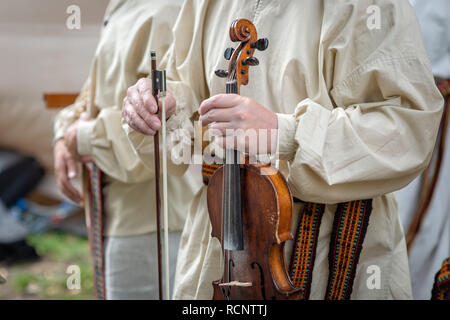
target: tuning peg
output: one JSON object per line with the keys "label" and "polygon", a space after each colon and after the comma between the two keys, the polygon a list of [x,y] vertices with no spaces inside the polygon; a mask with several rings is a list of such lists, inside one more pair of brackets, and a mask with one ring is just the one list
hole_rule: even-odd
{"label": "tuning peg", "polygon": [[260,51],[265,51],[263,50],[267,49],[269,42],[267,38],[262,38],[250,44],[251,49],[252,48],[255,48]]}
{"label": "tuning peg", "polygon": [[224,78],[228,76],[228,71],[221,69],[219,69],[215,71],[215,74],[219,77]]}
{"label": "tuning peg", "polygon": [[230,47],[226,49],[224,53],[224,56],[226,60],[229,60],[231,57],[234,51],[235,50],[231,47]]}
{"label": "tuning peg", "polygon": [[255,66],[259,64],[259,60],[255,57],[250,57],[242,61],[242,64],[245,65]]}

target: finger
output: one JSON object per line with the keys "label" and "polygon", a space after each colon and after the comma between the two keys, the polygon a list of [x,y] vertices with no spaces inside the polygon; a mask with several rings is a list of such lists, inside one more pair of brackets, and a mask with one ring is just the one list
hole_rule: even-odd
{"label": "finger", "polygon": [[134,87],[130,87],[127,92],[126,101],[127,101],[137,110],[141,108],[143,108],[143,103],[142,98],[137,88],[137,86],[132,86]]}
{"label": "finger", "polygon": [[67,167],[65,161],[62,162],[62,163],[58,165],[56,172],[56,174],[58,185],[61,191],[70,199],[75,202],[79,202],[81,201],[81,197],[79,193],[71,184],[68,178],[67,173]]}
{"label": "finger", "polygon": [[235,130],[237,129],[235,125],[231,122],[215,122],[208,125],[208,129],[215,133],[217,135],[224,136],[227,134],[227,130]]}
{"label": "finger", "polygon": [[78,167],[76,162],[71,156],[67,156],[66,158],[67,172],[68,178],[72,179],[78,176]]}
{"label": "finger", "polygon": [[79,192],[78,191],[72,184],[70,180],[76,178],[78,175],[78,167],[77,163],[74,158],[70,157],[66,157],[67,175],[65,175],[65,179],[63,179],[63,183],[66,190],[72,195],[71,199],[77,202],[81,201],[81,197]]}
{"label": "finger", "polygon": [[[141,93],[137,90],[131,90],[129,95],[127,95],[127,101],[124,102],[127,104],[138,114],[140,118],[146,122],[148,127],[155,131],[159,130],[161,124],[159,119],[157,115],[144,106]],[[129,115],[134,114],[134,112],[129,112],[128,111]],[[140,122],[137,118],[135,121]],[[151,98],[155,101],[152,95]],[[128,109],[129,111],[129,106]]]}
{"label": "finger", "polygon": [[151,126],[141,118],[141,117],[136,111],[131,104],[126,103],[123,109],[122,113],[123,117],[129,126],[138,132],[148,135],[153,135],[155,134],[155,130],[153,130]]}
{"label": "finger", "polygon": [[205,126],[210,124],[214,122],[220,122],[218,123],[226,122],[230,122],[233,118],[233,111],[232,113],[233,108],[228,108],[224,109],[212,109],[207,112],[199,117],[199,121],[201,122],[202,126]]}
{"label": "finger", "polygon": [[157,131],[161,128],[161,122],[159,116],[160,115],[150,113],[146,111],[141,113],[138,112],[139,117],[146,123],[149,128],[156,132]]}
{"label": "finger", "polygon": [[79,192],[73,187],[69,180],[66,179],[62,181],[62,191],[68,198],[77,203],[79,203],[81,200],[81,196]]}
{"label": "finger", "polygon": [[154,135],[156,131],[151,128],[137,113],[130,105],[126,105],[123,110],[122,115],[123,113],[123,117],[129,126],[138,132],[148,135]]}
{"label": "finger", "polygon": [[62,180],[62,187],[61,189],[64,194],[70,199],[75,202],[78,203],[81,201],[81,196],[79,192],[73,187],[69,180],[65,179],[66,180]]}
{"label": "finger", "polygon": [[[129,120],[135,123],[135,125],[139,126],[141,132],[153,135],[157,131],[161,128],[161,122],[157,115],[151,113],[144,108],[135,108],[130,102],[125,102],[125,112],[127,113]],[[142,123],[141,119],[145,122],[146,126],[138,125]],[[144,127],[152,130],[154,132],[147,131]]]}
{"label": "finger", "polygon": [[203,101],[200,106],[199,109],[199,114],[202,115],[206,114],[208,112],[212,109],[217,108],[228,108],[237,106],[242,100],[242,97],[236,94],[218,94]]}
{"label": "finger", "polygon": [[142,115],[146,113],[152,113],[144,107],[144,103],[142,99],[142,96],[138,88],[139,83],[144,79],[140,79],[137,84],[129,88],[128,88],[126,97],[124,100],[124,106],[128,104],[131,107],[139,114]]}
{"label": "finger", "polygon": [[152,83],[151,79],[145,78],[143,78],[138,81],[137,86],[137,90],[139,94],[141,97],[144,108],[145,108],[149,111],[154,114],[158,111],[155,98],[153,96],[153,92]]}

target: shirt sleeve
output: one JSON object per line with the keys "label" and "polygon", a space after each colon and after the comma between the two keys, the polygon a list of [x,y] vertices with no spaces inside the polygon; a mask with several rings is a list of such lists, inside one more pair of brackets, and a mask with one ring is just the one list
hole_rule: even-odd
{"label": "shirt sleeve", "polygon": [[[367,1],[352,2],[352,6],[343,6],[341,1],[333,1],[325,8],[321,49],[324,66],[331,66],[327,71],[324,67],[322,76],[329,89],[328,93],[332,107],[308,98],[299,102],[293,114],[278,114],[279,133],[278,138],[278,155],[281,159],[288,160],[290,169],[288,178],[293,194],[302,200],[324,203],[335,203],[358,199],[365,199],[389,193],[403,187],[415,178],[428,164],[434,146],[442,112],[443,100],[436,88],[415,17],[408,3],[400,1],[379,1],[381,30],[365,28],[368,15],[364,13],[371,3]],[[334,17],[349,17],[345,21]]]}
{"label": "shirt sleeve", "polygon": [[135,154],[128,141],[124,132],[121,127],[121,110],[117,108],[105,108],[100,111],[97,117],[93,120],[79,122],[77,135],[78,153],[83,156],[90,156],[99,168],[109,176],[124,183],[137,183],[152,179],[154,176],[154,172],[151,167],[146,167],[140,159]]}
{"label": "shirt sleeve", "polygon": [[53,126],[53,133],[54,131],[53,139],[53,143],[60,139],[64,137],[65,132],[68,127],[77,120],[78,120],[81,114],[86,111],[90,95],[90,79],[88,79],[83,86],[81,91],[76,100],[73,104],[64,108],[55,116]]}

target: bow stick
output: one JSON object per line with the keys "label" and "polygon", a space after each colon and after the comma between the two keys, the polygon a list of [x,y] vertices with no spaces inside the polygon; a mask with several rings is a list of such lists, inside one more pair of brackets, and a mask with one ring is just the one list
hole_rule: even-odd
{"label": "bow stick", "polygon": [[[165,107],[166,81],[165,70],[156,70],[156,54],[153,50],[151,53],[151,61],[152,81],[153,95],[156,101],[158,110],[156,114],[160,114],[161,124],[162,143],[163,147],[162,152],[162,162],[163,168],[162,172],[163,180],[163,211],[164,233],[165,261],[165,286],[166,300],[170,300],[169,266],[168,230],[167,190],[167,154],[165,146],[166,146],[166,118]],[[162,277],[162,266],[161,243],[161,206],[160,183],[160,168],[159,135],[158,130],[154,137],[155,174],[156,190],[156,209],[157,235],[158,259],[159,300],[163,300]],[[162,103],[162,107],[160,110],[158,102],[160,99]]]}

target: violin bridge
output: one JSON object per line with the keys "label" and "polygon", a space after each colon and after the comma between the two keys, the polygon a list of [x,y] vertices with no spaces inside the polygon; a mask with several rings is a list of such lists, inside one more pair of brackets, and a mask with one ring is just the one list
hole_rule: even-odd
{"label": "violin bridge", "polygon": [[221,287],[226,286],[228,286],[233,287],[231,286],[238,287],[250,287],[252,286],[252,282],[247,282],[231,281],[232,282],[224,283],[220,283],[219,286]]}

